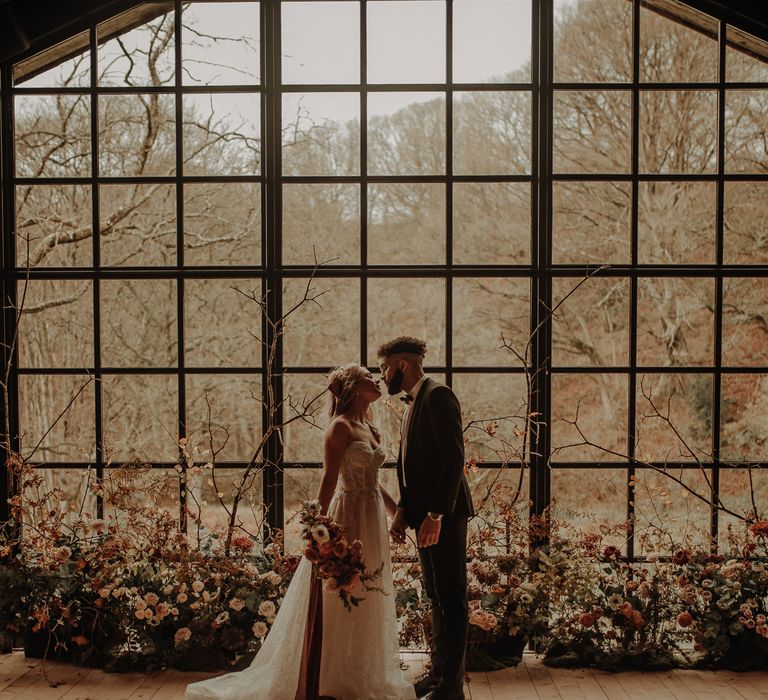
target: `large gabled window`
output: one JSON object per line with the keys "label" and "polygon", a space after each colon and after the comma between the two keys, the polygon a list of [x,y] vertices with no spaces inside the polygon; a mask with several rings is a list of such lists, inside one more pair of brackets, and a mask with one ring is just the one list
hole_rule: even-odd
{"label": "large gabled window", "polygon": [[[91,478],[132,457],[172,473],[178,458],[178,436],[207,446],[209,405],[220,478],[168,491],[167,503],[196,510],[209,529],[222,522],[224,504],[265,425],[257,398],[267,389],[266,358],[253,336],[263,332],[254,305],[232,287],[270,293],[275,316],[301,298],[317,258],[327,260],[314,281],[323,308],[303,307],[286,329],[271,387],[283,398],[315,395],[332,365],[356,360],[375,368],[377,343],[404,332],[426,338],[428,372],[456,388],[466,414],[468,440],[469,476],[477,499],[500,478],[541,513],[553,500],[560,516],[592,529],[598,520],[635,522],[634,535],[620,543],[629,556],[653,553],[652,534],[663,518],[675,535],[725,536],[729,520],[686,492],[679,482],[744,511],[747,479],[760,483],[768,438],[764,407],[768,378],[766,198],[768,101],[766,43],[677,2],[614,0],[453,2],[444,0],[145,2],[56,46],[5,67],[4,86],[13,103],[4,183],[6,268],[15,282],[16,304],[26,288],[14,376],[13,423],[23,453],[31,451],[76,503]],[[300,499],[318,486],[322,432],[298,422],[269,445],[242,522],[251,532],[263,520],[289,528]],[[376,407],[390,458],[396,456],[398,402]],[[66,418],[45,430],[76,394]],[[526,414],[534,413],[534,431],[526,433]]]}

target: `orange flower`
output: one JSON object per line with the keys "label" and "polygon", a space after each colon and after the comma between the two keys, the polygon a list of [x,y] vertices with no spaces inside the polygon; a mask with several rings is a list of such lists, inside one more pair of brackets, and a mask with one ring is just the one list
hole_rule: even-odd
{"label": "orange flower", "polygon": [[86,637],[82,635],[77,635],[79,636],[72,637],[72,641],[79,646],[83,647],[88,645],[89,641]]}

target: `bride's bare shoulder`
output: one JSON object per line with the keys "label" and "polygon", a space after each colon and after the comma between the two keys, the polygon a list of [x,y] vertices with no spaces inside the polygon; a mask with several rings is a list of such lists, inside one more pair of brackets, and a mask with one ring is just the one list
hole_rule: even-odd
{"label": "bride's bare shoulder", "polygon": [[352,438],[353,429],[349,421],[343,416],[335,416],[332,420],[325,432],[324,438],[326,445],[342,448],[346,446]]}

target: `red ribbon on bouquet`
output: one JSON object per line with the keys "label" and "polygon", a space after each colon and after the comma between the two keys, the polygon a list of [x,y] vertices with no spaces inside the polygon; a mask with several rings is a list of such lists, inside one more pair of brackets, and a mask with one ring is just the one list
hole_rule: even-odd
{"label": "red ribbon on bouquet", "polygon": [[320,668],[321,664],[323,627],[322,581],[313,570],[311,576],[309,604],[300,671],[295,700],[334,700],[319,695]]}

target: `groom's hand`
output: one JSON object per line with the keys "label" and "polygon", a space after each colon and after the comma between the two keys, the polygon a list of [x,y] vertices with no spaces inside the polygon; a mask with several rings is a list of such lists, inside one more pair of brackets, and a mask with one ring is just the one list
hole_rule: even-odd
{"label": "groom's hand", "polygon": [[417,538],[417,546],[420,548],[424,548],[432,546],[438,543],[441,529],[441,520],[435,520],[429,517],[426,517],[420,526]]}
{"label": "groom's hand", "polygon": [[400,544],[404,544],[406,540],[406,532],[407,524],[405,512],[402,508],[398,508],[393,519],[390,529],[390,534],[394,541]]}

